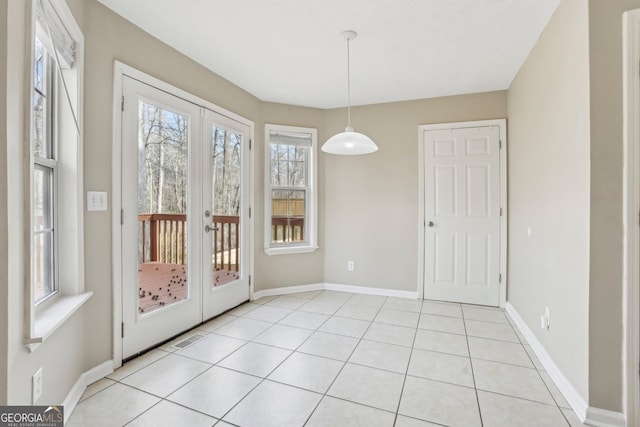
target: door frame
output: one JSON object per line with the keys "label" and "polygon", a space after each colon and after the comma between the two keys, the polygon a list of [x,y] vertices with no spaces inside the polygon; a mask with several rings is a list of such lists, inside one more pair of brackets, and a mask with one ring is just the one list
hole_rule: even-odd
{"label": "door frame", "polygon": [[[123,314],[122,310],[123,298],[122,288],[123,274],[121,259],[122,238],[121,234],[122,186],[122,167],[121,163],[122,147],[122,113],[121,109],[123,76],[127,76],[205,108],[228,117],[249,127],[249,139],[253,142],[255,134],[254,123],[248,119],[165,82],[148,74],[116,60],[114,64],[114,75],[112,119],[112,186],[111,205],[112,227],[112,258],[113,344],[113,356],[114,370],[122,365],[123,340],[122,336]],[[254,277],[254,245],[255,235],[253,214],[249,219],[250,244],[248,250],[248,274]],[[254,151],[251,146],[249,160],[250,177],[248,185],[250,210],[254,204]],[[249,288],[249,297],[253,299],[254,285],[251,281]]]}
{"label": "door frame", "polygon": [[624,149],[623,176],[623,302],[623,408],[627,426],[640,425],[640,378],[638,369],[640,363],[640,226],[638,219],[640,208],[640,76],[639,72],[640,56],[640,8],[623,13],[623,143]]}
{"label": "door frame", "polygon": [[499,126],[500,144],[500,202],[502,213],[500,220],[500,251],[499,272],[502,278],[500,285],[500,307],[504,308],[507,300],[507,221],[508,215],[507,192],[507,134],[506,119],[489,120],[445,123],[421,125],[418,126],[419,155],[418,200],[419,213],[418,220],[418,277],[417,290],[419,299],[424,299],[425,257],[425,233],[426,227],[425,204],[425,146],[426,142],[424,136],[424,131],[437,130],[458,129],[478,127]]}

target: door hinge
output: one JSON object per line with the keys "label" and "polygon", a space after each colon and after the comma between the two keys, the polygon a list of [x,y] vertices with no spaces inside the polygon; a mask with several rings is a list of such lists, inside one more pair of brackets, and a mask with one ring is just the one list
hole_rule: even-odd
{"label": "door hinge", "polygon": [[252,148],[252,141],[253,140],[249,139],[249,150],[253,149]]}
{"label": "door hinge", "polygon": [[251,286],[251,282],[252,278],[250,274],[248,279],[249,287]]}
{"label": "door hinge", "polygon": [[125,210],[121,209],[121,216],[120,214],[121,225],[125,224],[124,223],[124,211]]}
{"label": "door hinge", "polygon": [[124,333],[125,325],[123,321],[121,324],[121,337],[124,338]]}
{"label": "door hinge", "polygon": [[253,208],[249,207],[249,218],[251,218],[252,214],[252,209]]}
{"label": "door hinge", "polygon": [[124,101],[125,99],[123,95],[121,98],[121,111],[124,112],[124,105],[125,101]]}
{"label": "door hinge", "polygon": [[503,214],[503,209],[501,206],[500,210],[500,214],[499,212],[501,218]]}
{"label": "door hinge", "polygon": [[499,283],[501,283],[502,279],[502,274],[499,274]]}
{"label": "door hinge", "polygon": [[502,149],[502,142],[503,141],[499,140],[499,149]]}

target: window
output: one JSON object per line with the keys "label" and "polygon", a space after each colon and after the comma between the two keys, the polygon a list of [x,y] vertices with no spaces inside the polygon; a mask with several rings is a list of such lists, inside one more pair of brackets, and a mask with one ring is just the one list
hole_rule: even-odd
{"label": "window", "polygon": [[278,254],[310,252],[317,249],[317,232],[316,157],[317,133],[316,129],[273,125],[266,125],[265,130],[266,151],[265,226],[265,252],[270,255]]}
{"label": "window", "polygon": [[37,34],[34,49],[34,72],[32,103],[32,144],[33,160],[32,193],[33,226],[32,265],[33,299],[35,303],[39,303],[57,291],[55,246],[57,238],[56,233],[56,217],[55,212],[57,165],[57,154],[53,126],[55,90],[55,78],[53,62],[51,56]]}
{"label": "window", "polygon": [[83,36],[64,0],[36,0],[31,2],[33,18],[32,41],[29,48],[31,82],[27,96],[31,107],[29,147],[29,179],[28,186],[31,218],[30,233],[30,296],[25,303],[29,319],[26,344],[32,350],[56,329],[66,318],[89,298],[90,293],[84,293],[83,241],[82,141],[80,116],[82,109],[82,68]]}

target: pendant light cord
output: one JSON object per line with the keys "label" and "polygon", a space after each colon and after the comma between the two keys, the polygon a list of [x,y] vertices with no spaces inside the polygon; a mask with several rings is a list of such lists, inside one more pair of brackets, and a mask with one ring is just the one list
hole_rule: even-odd
{"label": "pendant light cord", "polygon": [[350,93],[350,38],[347,38],[347,77],[348,99],[348,128],[351,128],[351,119],[350,106],[351,102]]}

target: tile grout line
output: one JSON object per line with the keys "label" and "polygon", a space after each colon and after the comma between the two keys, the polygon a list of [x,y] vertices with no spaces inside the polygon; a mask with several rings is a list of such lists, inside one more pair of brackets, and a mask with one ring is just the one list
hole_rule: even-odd
{"label": "tile grout line", "polygon": [[464,310],[461,305],[463,323],[465,330],[465,340],[467,344],[467,348],[469,356],[469,360],[474,387],[474,389],[480,422],[480,425],[483,426],[484,424],[482,417],[482,412],[479,399],[478,391],[476,382],[475,373],[469,342],[469,337],[467,334],[467,328],[465,315]]}
{"label": "tile grout line", "polygon": [[413,335],[413,339],[409,356],[403,379],[403,381],[398,402],[395,413],[394,426],[396,425],[399,414],[400,405],[401,405],[408,374],[409,369],[413,355],[414,348],[418,330],[419,329],[420,319],[422,315],[423,300],[420,304],[420,310],[418,313],[418,318],[416,324],[415,330]]}
{"label": "tile grout line", "polygon": [[[369,323],[369,325],[349,355],[345,360],[342,366],[322,395],[322,396],[303,424],[304,427],[309,421],[318,408],[337,379],[343,371],[347,364],[350,359],[365,335],[371,327],[375,319],[386,302],[388,298],[386,296],[383,302],[378,309],[373,319]],[[352,295],[336,312],[346,304],[349,300],[353,298],[356,294],[352,294]],[[330,318],[336,314],[334,313]]]}
{"label": "tile grout line", "polygon": [[[277,369],[283,363],[290,358],[292,354],[296,352],[294,350],[265,376],[263,379],[261,376],[261,380],[243,396],[228,410],[224,413],[222,417],[219,418],[220,421],[223,421],[225,417],[243,401],[255,390],[263,383],[267,380],[267,377]],[[325,292],[323,291],[308,300],[310,301],[321,295]],[[303,345],[313,334],[313,332],[309,337],[300,344],[296,349]],[[278,323],[274,323],[273,325],[254,337],[255,338]],[[327,321],[331,318],[331,316],[324,321],[318,328],[322,326]],[[299,310],[300,309],[292,310],[292,313]],[[280,321],[286,317],[291,314],[290,312],[287,316],[283,317]],[[227,356],[219,361],[225,360]],[[247,373],[242,372],[246,375]],[[251,342],[253,341],[248,341]]]}
{"label": "tile grout line", "polygon": [[[218,420],[214,424],[218,424],[234,407],[263,382],[267,378],[264,378],[246,373],[247,372],[238,371],[220,366],[218,364],[251,342],[258,336],[275,326],[277,322],[268,327],[250,340],[246,340],[239,338],[219,334],[215,334],[215,331],[232,322],[237,319],[242,318],[253,320],[258,320],[245,317],[243,316],[259,308],[259,306],[239,316],[233,316],[237,318],[220,326],[212,331],[205,331],[207,335],[216,335],[229,338],[238,339],[246,342],[215,363],[207,362],[177,353],[180,349],[173,352],[169,352],[164,356],[142,367],[121,379],[124,379],[145,368],[172,354],[181,357],[200,362],[207,363],[211,365],[205,370],[177,388],[164,397],[158,396],[154,394],[119,381],[116,382],[152,396],[160,398],[161,400],[151,407],[139,414],[133,419],[128,422],[127,424],[147,412],[161,402],[166,401],[186,408]],[[218,418],[202,412],[195,409],[167,399],[167,397],[191,383],[206,372],[211,370],[215,366],[216,366],[222,369],[228,369],[232,371],[256,377],[262,379],[257,384],[230,409],[222,417]],[[255,304],[261,306],[265,306],[262,304]],[[282,361],[287,360],[290,355]],[[199,327],[195,327],[193,330],[197,329]],[[272,372],[271,370],[267,376]],[[287,316],[284,316],[281,320]],[[245,304],[244,302],[241,306]],[[267,322],[262,320],[260,321]]]}

